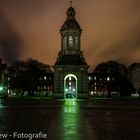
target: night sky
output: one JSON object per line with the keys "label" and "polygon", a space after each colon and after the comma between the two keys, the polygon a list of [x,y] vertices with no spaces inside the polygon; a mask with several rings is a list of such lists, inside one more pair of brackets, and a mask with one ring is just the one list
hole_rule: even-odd
{"label": "night sky", "polygon": [[[58,52],[61,47],[61,39],[59,31],[66,18],[66,11],[69,6],[69,0],[0,0],[0,57],[3,57],[9,64],[19,59],[23,59],[31,57],[48,64],[53,65],[56,60]],[[84,52],[87,63],[91,66],[91,68],[95,67],[98,63],[109,60],[116,60],[121,63],[128,65],[134,62],[140,62],[140,0],[73,0],[73,6],[76,11],[76,18],[80,25],[83,30],[82,37],[81,48]]]}

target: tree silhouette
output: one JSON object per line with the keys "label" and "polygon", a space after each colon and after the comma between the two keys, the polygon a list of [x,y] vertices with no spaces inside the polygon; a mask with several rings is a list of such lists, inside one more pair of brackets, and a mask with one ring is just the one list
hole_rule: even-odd
{"label": "tree silhouette", "polygon": [[113,91],[117,91],[119,92],[121,96],[128,95],[130,95],[133,89],[133,87],[131,83],[128,79],[128,71],[127,67],[126,67],[122,64],[119,63],[115,61],[107,61],[109,62],[104,62],[96,66],[95,70],[93,72],[93,76],[96,77],[97,87],[98,91],[99,90],[101,89],[102,91],[107,90],[108,92],[108,96],[111,96],[111,92]]}
{"label": "tree silhouette", "polygon": [[[41,87],[49,86],[54,83],[52,77],[50,81],[50,79],[53,75],[53,73],[50,66],[46,64],[44,64],[36,60],[30,58],[25,61],[20,61],[16,62],[11,66],[9,68],[10,86],[11,89],[14,90],[19,93],[23,95],[25,91],[27,91],[29,95],[33,96],[38,90]],[[44,78],[45,76],[45,80]]]}

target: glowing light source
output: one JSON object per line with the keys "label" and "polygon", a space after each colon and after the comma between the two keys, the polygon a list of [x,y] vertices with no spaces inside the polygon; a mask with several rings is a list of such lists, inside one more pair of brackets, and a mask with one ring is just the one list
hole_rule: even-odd
{"label": "glowing light source", "polygon": [[71,86],[71,82],[69,82],[70,87]]}
{"label": "glowing light source", "polygon": [[[64,96],[65,100],[67,97],[65,96],[69,93],[67,92],[72,92],[73,90],[74,89],[75,89],[74,93],[75,91],[75,98],[77,98],[77,88],[78,90],[77,77],[76,76],[72,74],[69,74],[65,76],[64,81]],[[74,85],[73,86],[72,81],[74,81]],[[69,83],[70,81],[71,83],[71,85],[69,85]],[[69,82],[67,83],[66,81],[68,80]],[[69,79],[67,79],[67,78],[68,78]],[[68,84],[68,85],[67,86],[67,84]],[[73,87],[73,88],[72,89],[72,87]]]}
{"label": "glowing light source", "polygon": [[3,87],[1,85],[0,87],[0,91],[3,91]]}
{"label": "glowing light source", "polygon": [[107,77],[107,81],[110,81],[110,77]]}
{"label": "glowing light source", "polygon": [[91,80],[92,80],[92,77],[89,76],[88,79]]}
{"label": "glowing light source", "polygon": [[93,95],[93,91],[91,91],[91,95]]}
{"label": "glowing light source", "polygon": [[71,36],[69,36],[69,46],[72,47],[73,47],[73,37]]}
{"label": "glowing light source", "polygon": [[69,78],[70,82],[71,80],[71,75]]}
{"label": "glowing light source", "polygon": [[68,89],[65,89],[66,92],[68,92]]}

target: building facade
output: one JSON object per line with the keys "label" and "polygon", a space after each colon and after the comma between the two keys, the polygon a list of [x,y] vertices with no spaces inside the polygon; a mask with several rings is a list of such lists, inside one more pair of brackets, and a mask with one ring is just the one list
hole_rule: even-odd
{"label": "building facade", "polygon": [[3,63],[1,57],[0,60],[0,96],[6,93],[7,91],[7,64]]}
{"label": "building facade", "polygon": [[136,91],[136,92],[140,93],[140,63],[136,63],[132,64],[129,68],[129,76],[132,83]]}
{"label": "building facade", "polygon": [[83,55],[83,53],[81,50],[81,36],[82,30],[78,22],[76,21],[75,16],[76,13],[73,7],[71,6],[70,6],[67,11],[66,14],[67,14],[67,18],[60,30],[61,38],[61,49],[58,55],[58,57],[53,67],[54,69],[54,90],[53,97],[56,98],[87,98],[88,96],[88,66]]}

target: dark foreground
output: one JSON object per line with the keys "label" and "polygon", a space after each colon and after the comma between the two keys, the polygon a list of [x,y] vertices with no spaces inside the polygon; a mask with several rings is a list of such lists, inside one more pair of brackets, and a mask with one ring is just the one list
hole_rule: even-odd
{"label": "dark foreground", "polygon": [[[0,140],[8,139],[6,140],[15,139],[24,139],[26,138],[35,140],[37,139],[41,140],[45,139],[50,140],[140,140],[140,100],[118,101],[107,100],[97,101],[89,101],[77,100],[67,100],[9,100],[0,100]],[[40,132],[40,138],[31,138],[32,134],[39,134]],[[47,138],[42,138],[43,133],[47,135]],[[7,138],[3,138],[3,134],[7,134]],[[22,138],[20,134],[24,134]]]}

